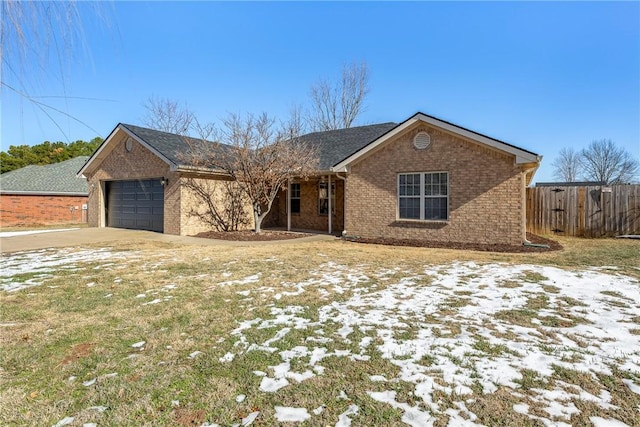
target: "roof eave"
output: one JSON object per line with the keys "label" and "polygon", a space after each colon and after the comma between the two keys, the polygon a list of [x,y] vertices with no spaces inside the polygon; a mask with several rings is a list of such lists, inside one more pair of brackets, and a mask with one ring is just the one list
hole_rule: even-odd
{"label": "roof eave", "polygon": [[535,153],[528,151],[507,143],[487,136],[459,126],[419,112],[414,115],[413,118],[440,128],[451,133],[457,134],[469,139],[501,151],[514,155],[516,164],[525,164],[535,162],[539,163],[541,156]]}
{"label": "roof eave", "polygon": [[196,173],[210,175],[216,175],[229,176],[229,173],[222,169],[209,168],[196,166],[186,165],[177,165],[170,169],[175,172],[190,173]]}

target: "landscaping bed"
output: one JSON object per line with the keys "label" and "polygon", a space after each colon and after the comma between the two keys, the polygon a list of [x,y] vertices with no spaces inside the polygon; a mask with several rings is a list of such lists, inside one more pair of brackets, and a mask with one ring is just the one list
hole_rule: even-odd
{"label": "landscaping bed", "polygon": [[252,230],[242,230],[238,231],[210,231],[199,233],[193,237],[235,241],[264,241],[287,240],[311,236],[313,234],[306,233],[281,231],[279,230],[264,230],[259,233],[256,233]]}
{"label": "landscaping bed", "polygon": [[455,249],[466,250],[496,252],[515,253],[544,252],[561,250],[562,246],[556,241],[529,233],[527,233],[527,238],[532,244],[539,245],[547,245],[550,247],[500,244],[486,244],[470,243],[429,241],[405,239],[372,238],[350,237],[346,237],[345,240],[362,243],[387,245],[396,246],[403,246],[433,248]]}

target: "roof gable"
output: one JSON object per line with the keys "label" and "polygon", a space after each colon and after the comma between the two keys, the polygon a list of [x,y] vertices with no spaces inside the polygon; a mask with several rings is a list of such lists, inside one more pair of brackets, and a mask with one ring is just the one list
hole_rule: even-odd
{"label": "roof gable", "polygon": [[453,134],[464,137],[477,143],[483,145],[514,155],[516,164],[520,164],[539,163],[541,159],[539,155],[511,144],[498,140],[440,119],[419,112],[379,137],[344,159],[334,166],[332,170],[336,172],[342,172],[347,171],[348,166],[354,162],[359,160],[406,130],[418,122],[423,122]]}
{"label": "roof gable", "polygon": [[62,162],[45,165],[31,165],[0,175],[0,192],[14,194],[50,194],[73,195],[88,195],[88,187],[86,179],[76,177],[76,171],[82,167],[89,158],[88,156],[80,156]]}
{"label": "roof gable", "polygon": [[210,144],[213,151],[218,149],[221,153],[226,152],[225,145],[218,143],[156,130],[128,124],[119,123],[100,146],[92,155],[84,166],[78,171],[78,175],[82,175],[94,165],[99,165],[108,155],[111,151],[110,147],[121,141],[123,132],[126,136],[131,137],[163,161],[168,164],[172,171],[182,168],[192,168],[197,167],[197,159],[191,155],[194,150],[201,148],[203,144]]}

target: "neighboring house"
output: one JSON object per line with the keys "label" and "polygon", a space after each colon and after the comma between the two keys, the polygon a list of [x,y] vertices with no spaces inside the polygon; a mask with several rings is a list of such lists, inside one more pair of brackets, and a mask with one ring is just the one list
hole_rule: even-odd
{"label": "neighboring house", "polygon": [[[491,244],[521,244],[526,240],[525,215],[525,191],[542,159],[537,154],[418,112],[401,124],[387,123],[309,134],[301,137],[318,148],[320,159],[318,171],[313,178],[291,181],[275,201],[265,225],[332,233],[341,232],[351,237]],[[78,173],[87,177],[89,184],[89,226],[110,226],[148,229],[173,234],[190,235],[204,230],[204,226],[188,215],[194,201],[181,183],[190,176],[214,181],[224,179],[223,171],[197,169],[187,159],[189,144],[180,136],[120,123]]]}
{"label": "neighboring house", "polygon": [[82,167],[89,157],[81,156],[61,162],[47,165],[31,165],[0,175],[0,226],[24,226],[75,223],[87,222],[88,187],[86,179],[76,176],[77,170]]}

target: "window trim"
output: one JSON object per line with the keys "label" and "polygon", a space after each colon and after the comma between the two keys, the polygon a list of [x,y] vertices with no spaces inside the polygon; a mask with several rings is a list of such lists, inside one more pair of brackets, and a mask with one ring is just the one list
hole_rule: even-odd
{"label": "window trim", "polygon": [[[396,218],[398,221],[417,222],[426,222],[437,223],[448,222],[450,219],[450,188],[449,171],[437,171],[419,172],[401,172],[397,173],[396,202]],[[434,174],[446,174],[447,195],[426,195],[424,186],[425,184],[425,175],[431,175]],[[446,198],[446,219],[425,219],[425,198]],[[408,175],[420,175],[419,181],[420,195],[404,196],[400,196],[400,177]],[[420,202],[420,206],[419,210],[420,214],[420,218],[404,218],[400,216],[400,198],[414,198],[418,197]]]}
{"label": "window trim", "polygon": [[[327,193],[329,193],[327,198],[321,198],[321,187],[324,183],[328,188],[328,181],[323,182],[319,181],[317,186],[318,192],[318,199],[317,197],[318,203],[317,208],[318,216],[328,216],[328,212],[323,214],[321,211],[322,200],[328,200],[328,197],[330,197],[333,199],[331,201],[332,215],[335,214],[335,194],[336,188],[335,181],[331,181],[331,191]],[[328,202],[327,205],[328,207]]]}
{"label": "window trim", "polygon": [[[290,213],[294,215],[299,215],[301,211],[301,184],[298,182],[292,182],[290,185],[291,190],[289,194],[289,203]],[[293,206],[292,201],[294,200],[298,200],[298,210],[296,213],[293,209]],[[298,188],[298,193],[297,197],[293,197],[293,192],[294,194],[293,187],[295,184]]]}

